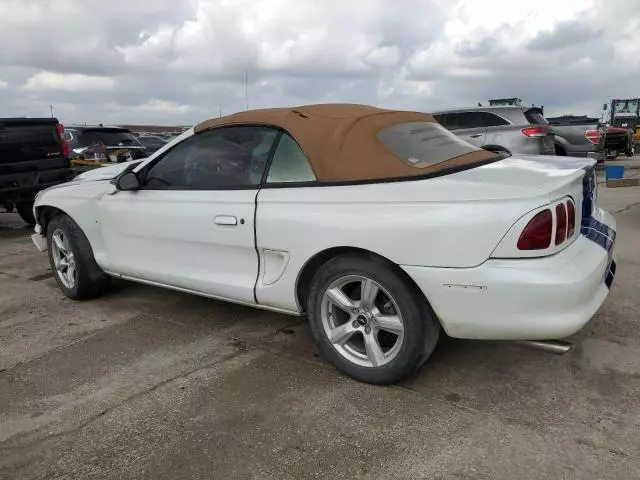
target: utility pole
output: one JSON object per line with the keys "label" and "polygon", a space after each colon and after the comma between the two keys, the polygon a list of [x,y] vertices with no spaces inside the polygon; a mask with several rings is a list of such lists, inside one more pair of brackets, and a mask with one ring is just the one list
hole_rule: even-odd
{"label": "utility pole", "polygon": [[50,105],[50,112],[51,118],[54,118],[53,109],[53,105]]}

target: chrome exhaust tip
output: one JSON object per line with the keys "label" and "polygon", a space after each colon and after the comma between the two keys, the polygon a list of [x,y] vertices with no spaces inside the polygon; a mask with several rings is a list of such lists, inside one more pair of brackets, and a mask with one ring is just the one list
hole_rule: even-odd
{"label": "chrome exhaust tip", "polygon": [[556,340],[539,340],[537,341],[519,341],[515,343],[524,347],[558,355],[562,355],[567,353],[572,348],[572,344],[568,342]]}

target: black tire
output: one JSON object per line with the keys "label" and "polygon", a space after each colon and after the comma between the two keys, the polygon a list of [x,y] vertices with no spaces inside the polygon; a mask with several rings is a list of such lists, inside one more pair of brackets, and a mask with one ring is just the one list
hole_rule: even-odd
{"label": "black tire", "polygon": [[[57,283],[60,288],[66,296],[74,300],[83,300],[97,297],[103,294],[108,287],[110,278],[96,263],[90,243],[81,229],[70,217],[64,214],[57,214],[50,222],[47,229],[47,238],[49,261]],[[76,278],[73,286],[69,287],[64,284],[56,267],[54,259],[54,253],[52,246],[54,232],[61,230],[66,237],[75,260]]]}
{"label": "black tire", "polygon": [[566,156],[566,152],[563,147],[559,146],[560,145],[555,145],[555,155],[558,156]]}
{"label": "black tire", "polygon": [[35,217],[33,211],[33,202],[32,201],[28,202],[19,202],[14,205],[19,215],[26,224],[33,226],[36,222]]}
{"label": "black tire", "polygon": [[[427,360],[437,344],[440,332],[440,324],[422,293],[393,265],[379,257],[354,254],[345,254],[330,260],[321,267],[313,278],[307,301],[310,325],[315,339],[326,358],[341,372],[359,381],[375,384],[388,384],[393,383],[414,372]],[[401,347],[393,359],[379,367],[358,365],[339,353],[329,340],[323,324],[322,315],[322,304],[325,292],[333,282],[347,275],[356,275],[369,278],[378,284],[392,296],[400,312],[404,325],[404,334]]]}

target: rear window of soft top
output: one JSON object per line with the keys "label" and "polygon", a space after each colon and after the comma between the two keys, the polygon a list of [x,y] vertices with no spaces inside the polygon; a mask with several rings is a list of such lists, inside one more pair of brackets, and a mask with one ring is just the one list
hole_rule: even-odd
{"label": "rear window of soft top", "polygon": [[437,123],[433,122],[410,122],[393,125],[382,129],[377,135],[378,140],[397,157],[416,168],[424,168],[456,158],[463,155],[482,150],[461,139]]}

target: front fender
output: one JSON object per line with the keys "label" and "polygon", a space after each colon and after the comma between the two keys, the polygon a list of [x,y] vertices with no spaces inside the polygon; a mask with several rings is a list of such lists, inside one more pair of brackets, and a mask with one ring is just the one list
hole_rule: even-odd
{"label": "front fender", "polygon": [[46,236],[48,224],[55,215],[64,214],[70,217],[81,229],[89,241],[99,265],[102,263],[98,260],[105,257],[105,250],[101,232],[101,226],[99,215],[98,203],[104,195],[112,192],[116,188],[107,181],[93,182],[72,182],[51,188],[41,192],[36,198],[34,205],[34,213],[37,223],[35,228],[36,234]]}

